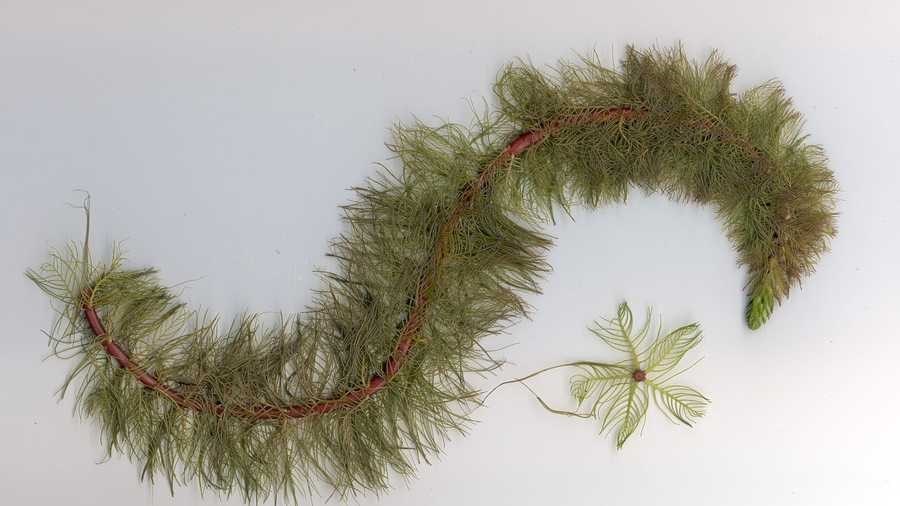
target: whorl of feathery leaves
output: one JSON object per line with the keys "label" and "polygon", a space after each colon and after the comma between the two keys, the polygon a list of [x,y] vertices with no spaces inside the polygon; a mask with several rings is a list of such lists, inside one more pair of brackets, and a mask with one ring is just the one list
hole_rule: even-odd
{"label": "whorl of feathery leaves", "polygon": [[[105,264],[94,263],[84,244],[52,253],[50,261],[28,275],[58,303],[59,319],[51,331],[53,352],[76,361],[63,389],[77,377],[76,400],[79,412],[99,424],[108,453],[122,453],[138,464],[142,479],[187,483],[254,501],[274,495],[295,499],[323,482],[342,495],[388,488],[390,474],[413,475],[416,464],[438,454],[449,435],[463,431],[477,400],[465,373],[492,369],[497,365],[479,344],[481,337],[501,331],[526,313],[525,294],[537,291],[550,241],[538,228],[560,209],[622,202],[633,187],[715,207],[749,275],[748,325],[757,329],[812,267],[834,233],[835,182],[819,147],[807,144],[799,129],[802,121],[778,85],[770,82],[737,96],[730,91],[735,68],[714,55],[700,65],[690,62],[679,49],[641,52],[630,48],[617,71],[588,58],[545,73],[521,61],[502,70],[494,87],[499,109],[468,128],[454,124],[431,126],[419,123],[397,128],[391,147],[403,168],[395,174],[385,169],[356,191],[356,199],[344,208],[346,230],[330,248],[339,268],[326,276],[310,309],[265,326],[256,315],[242,315],[226,326],[205,311],[185,307],[150,269],[128,269],[118,254]],[[256,419],[230,415],[255,404],[294,405],[329,399],[363,385],[383,369],[414,306],[422,303],[421,280],[430,276],[421,323],[403,365],[379,392],[346,409],[296,419]],[[182,408],[161,392],[146,388],[109,358],[83,316],[85,303],[97,309],[109,334],[144,370],[193,401],[222,407],[224,415]],[[531,130],[547,134],[522,153],[497,160],[510,141]],[[494,163],[501,165],[465,207],[458,202],[468,184]],[[594,121],[558,121],[606,109],[635,112]],[[434,252],[444,233],[442,252]]]}
{"label": "whorl of feathery leaves", "polygon": [[[511,384],[519,384],[525,387],[547,411],[556,414],[581,418],[594,418],[601,423],[600,433],[616,431],[616,448],[621,449],[625,443],[646,420],[650,398],[669,421],[692,427],[694,422],[704,415],[709,399],[693,388],[683,385],[671,385],[671,381],[693,367],[696,363],[678,370],[680,362],[702,339],[702,332],[698,323],[690,323],[663,334],[661,320],[657,337],[647,340],[653,321],[649,308],[643,326],[636,328],[633,313],[626,302],[618,305],[616,317],[595,322],[590,331],[610,347],[628,358],[615,362],[600,362],[583,360],[546,367],[524,377],[505,381],[493,389],[483,398],[482,403],[499,388]],[[576,368],[579,372],[570,378],[570,391],[578,406],[577,411],[553,408],[525,382],[548,372],[563,368]]]}

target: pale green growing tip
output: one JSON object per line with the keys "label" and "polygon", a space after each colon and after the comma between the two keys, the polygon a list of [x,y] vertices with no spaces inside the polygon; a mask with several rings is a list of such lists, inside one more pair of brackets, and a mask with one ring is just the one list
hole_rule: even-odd
{"label": "pale green growing tip", "polygon": [[761,295],[763,296],[752,297],[748,303],[747,316],[747,322],[749,327],[753,330],[759,329],[769,318],[774,308],[774,298],[770,295]]}

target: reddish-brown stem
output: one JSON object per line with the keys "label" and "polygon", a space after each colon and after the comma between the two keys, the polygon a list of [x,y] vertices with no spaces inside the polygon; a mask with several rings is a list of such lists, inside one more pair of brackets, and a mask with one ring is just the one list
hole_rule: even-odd
{"label": "reddish-brown stem", "polygon": [[552,120],[540,127],[523,133],[513,139],[500,154],[463,188],[458,197],[456,206],[440,228],[429,263],[417,286],[413,302],[404,325],[400,330],[396,347],[385,363],[382,371],[373,375],[366,384],[334,398],[287,406],[279,406],[263,404],[245,407],[232,407],[193,398],[163,383],[155,376],[133,361],[127,352],[109,336],[91,300],[90,290],[84,294],[83,312],[91,332],[97,337],[107,354],[145,386],[160,393],[181,407],[197,411],[259,420],[304,417],[352,407],[382,390],[401,369],[422,329],[430,298],[430,291],[439,275],[453,231],[479,194],[489,186],[495,175],[513,159],[566,127],[581,126],[615,120],[624,121],[645,115],[646,111],[623,107],[590,109],[582,113],[569,115]]}

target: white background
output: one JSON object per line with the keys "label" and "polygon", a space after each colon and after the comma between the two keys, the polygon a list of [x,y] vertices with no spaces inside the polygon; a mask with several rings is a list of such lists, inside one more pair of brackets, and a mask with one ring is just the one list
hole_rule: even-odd
{"label": "white background", "polygon": [[[53,398],[69,363],[45,358],[49,302],[21,273],[44,260],[47,249],[82,235],[82,215],[64,204],[80,200],[75,189],[88,189],[94,197],[94,245],[100,253],[124,239],[133,266],[156,265],[170,284],[195,279],[184,293],[191,303],[222,312],[296,310],[309,302],[329,239],[341,230],[337,208],[388,154],[389,126],[417,118],[469,122],[469,100],[485,97],[500,66],[514,57],[528,57],[539,66],[592,49],[613,64],[628,43],[668,46],[681,39],[690,55],[701,59],[714,47],[739,66],[738,89],[775,77],[780,78],[806,118],[811,141],[825,145],[841,187],[839,235],[817,270],[761,330],[751,333],[743,321],[745,276],[711,211],[635,194],[627,205],[578,214],[548,231],[559,237],[544,295],[533,298],[535,316],[489,344],[519,344],[501,353],[512,362],[495,377],[472,380],[482,387],[565,360],[610,357],[584,327],[626,298],[638,311],[651,304],[673,325],[699,319],[705,329],[704,361],[683,378],[714,399],[709,414],[693,430],[671,425],[653,411],[643,433],[618,453],[594,423],[547,415],[520,387],[502,390],[480,411],[469,435],[452,439],[443,457],[381,497],[360,496],[358,504],[883,505],[900,502],[897,456],[900,452],[898,219],[900,110],[899,9],[894,1],[603,1],[287,2],[47,2],[0,2],[0,321],[3,325],[0,380],[0,503],[14,505],[218,504],[220,500],[184,486],[171,499],[165,487],[138,483],[136,467],[118,457],[104,463],[94,427],[71,417],[71,401]],[[565,403],[566,380],[560,375],[535,384],[550,399]]]}

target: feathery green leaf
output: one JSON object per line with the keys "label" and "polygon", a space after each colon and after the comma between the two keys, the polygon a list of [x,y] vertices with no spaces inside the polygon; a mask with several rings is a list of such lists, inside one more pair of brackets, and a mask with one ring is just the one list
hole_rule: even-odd
{"label": "feathery green leaf", "polygon": [[[690,426],[705,413],[709,400],[693,388],[681,385],[668,385],[669,381],[689,369],[673,372],[685,355],[700,342],[701,330],[697,322],[682,326],[663,336],[661,330],[642,354],[637,353],[637,343],[643,340],[652,321],[652,313],[648,310],[646,320],[638,332],[639,340],[633,336],[633,315],[625,302],[618,306],[616,317],[607,321],[609,325],[590,329],[613,349],[629,356],[627,361],[616,363],[581,361],[548,367],[524,377],[504,382],[497,387],[512,383],[519,383],[529,390],[546,410],[552,413],[587,418],[592,417],[600,421],[600,432],[616,431],[616,446],[619,450],[645,420],[650,397],[668,419]],[[589,403],[590,408],[583,411],[570,411],[552,407],[524,382],[548,371],[565,367],[577,367],[579,372],[570,378],[570,392],[580,410]],[[642,363],[640,357],[647,357]]]}

